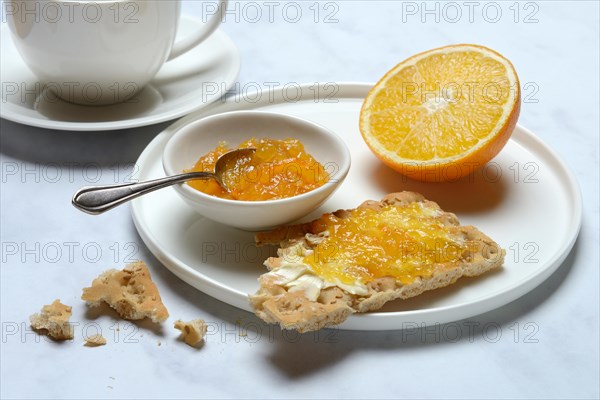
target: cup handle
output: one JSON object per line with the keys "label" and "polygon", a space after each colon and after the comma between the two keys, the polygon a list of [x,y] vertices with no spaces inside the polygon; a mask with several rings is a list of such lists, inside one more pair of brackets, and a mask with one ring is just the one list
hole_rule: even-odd
{"label": "cup handle", "polygon": [[211,35],[219,26],[221,22],[221,16],[223,15],[223,11],[227,9],[228,0],[219,0],[215,14],[196,32],[176,42],[173,46],[167,61],[169,61],[187,52],[199,44]]}

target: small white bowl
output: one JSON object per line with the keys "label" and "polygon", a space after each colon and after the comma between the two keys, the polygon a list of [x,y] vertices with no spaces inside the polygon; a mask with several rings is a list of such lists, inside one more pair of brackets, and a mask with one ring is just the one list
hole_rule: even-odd
{"label": "small white bowl", "polygon": [[253,137],[277,139],[295,138],[301,141],[306,151],[322,164],[330,175],[330,180],[322,186],[311,191],[290,198],[262,201],[241,201],[224,199],[201,192],[191,187],[186,183],[173,186],[176,191],[188,204],[205,217],[230,226],[252,231],[268,229],[295,221],[319,207],[334,192],[347,176],[351,162],[350,152],[343,140],[331,131],[317,124],[300,118],[278,113],[258,111],[238,111],[225,113],[195,120],[177,130],[166,144],[163,154],[163,166],[167,175],[175,175],[193,167],[199,158],[217,147],[220,141],[225,141],[232,147],[237,147],[240,143]]}

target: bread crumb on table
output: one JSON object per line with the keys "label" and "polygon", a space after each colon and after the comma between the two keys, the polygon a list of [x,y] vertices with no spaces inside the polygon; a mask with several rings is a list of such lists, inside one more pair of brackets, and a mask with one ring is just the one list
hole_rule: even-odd
{"label": "bread crumb on table", "polygon": [[69,320],[72,314],[72,307],[61,303],[59,299],[56,299],[52,304],[43,306],[41,312],[30,316],[30,321],[32,328],[39,331],[56,340],[64,340],[73,339],[73,328],[69,322]]}
{"label": "bread crumb on table", "polygon": [[88,347],[96,347],[104,345],[108,342],[106,340],[101,334],[97,334],[86,338],[85,341],[84,345]]}
{"label": "bread crumb on table", "polygon": [[184,322],[180,320],[175,321],[174,327],[182,332],[181,336],[184,342],[192,347],[196,347],[200,345],[204,342],[204,337],[207,331],[207,326],[204,320],[200,319],[196,319],[188,322]]}
{"label": "bread crumb on table", "polygon": [[148,269],[144,262],[140,261],[128,265],[121,271],[113,269],[106,271],[93,280],[91,287],[84,288],[81,298],[91,307],[99,306],[104,301],[116,311],[122,318],[130,320],[139,320],[147,317],[156,323],[163,322],[168,318],[169,314],[162,301],[157,288],[152,280]]}

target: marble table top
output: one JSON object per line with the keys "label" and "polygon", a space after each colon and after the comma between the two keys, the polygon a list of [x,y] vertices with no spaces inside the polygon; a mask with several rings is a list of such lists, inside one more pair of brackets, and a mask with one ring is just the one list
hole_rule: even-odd
{"label": "marble table top", "polygon": [[[232,2],[221,29],[231,37],[241,51],[242,67],[237,88],[308,82],[375,82],[385,71],[409,55],[446,44],[472,42],[492,47],[511,59],[520,75],[524,96],[519,123],[533,131],[559,155],[575,174],[582,189],[584,217],[581,232],[575,246],[559,269],[536,289],[499,309],[455,323],[460,334],[458,339],[441,326],[401,331],[372,332],[329,330],[299,336],[262,324],[255,316],[216,300],[181,281],[161,265],[146,248],[133,225],[128,206],[95,218],[76,211],[70,204],[70,195],[86,183],[85,172],[92,169],[110,181],[125,175],[147,144],[171,122],[135,129],[94,133],[54,131],[26,126],[2,119],[0,124],[2,177],[0,194],[2,258],[1,276],[1,398],[558,398],[599,398],[599,204],[598,199],[599,77],[599,6],[597,1],[462,2],[358,1]],[[145,259],[172,315],[161,330],[146,322],[135,324],[119,320],[112,312],[91,312],[79,298],[81,288],[107,268],[120,268],[130,259]],[[30,331],[27,317],[56,298],[72,306],[77,338],[73,342],[55,343]],[[174,319],[200,318],[212,324],[205,347],[195,350],[177,340],[178,333],[171,328]],[[96,349],[82,346],[81,335],[101,331],[109,343]],[[198,1],[184,1],[183,12],[200,17],[207,7]],[[61,178],[49,180],[47,168],[61,168]],[[475,327],[493,325],[497,336]],[[245,333],[244,324],[260,327]]]}

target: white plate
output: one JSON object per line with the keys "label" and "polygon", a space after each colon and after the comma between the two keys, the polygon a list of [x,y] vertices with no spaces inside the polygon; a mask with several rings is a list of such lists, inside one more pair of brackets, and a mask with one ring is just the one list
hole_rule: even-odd
{"label": "white plate", "polygon": [[[162,149],[171,134],[190,119],[236,109],[257,109],[282,112],[310,119],[331,129],[347,140],[352,154],[352,165],[348,177],[338,192],[310,217],[315,217],[326,211],[355,207],[365,199],[379,199],[389,192],[408,190],[416,191],[439,203],[444,210],[455,212],[463,224],[473,224],[497,241],[507,252],[504,269],[474,279],[464,278],[454,285],[407,300],[390,302],[379,312],[351,316],[340,328],[363,330],[385,330],[448,322],[470,317],[504,305],[533,289],[556,270],[572,248],[579,231],[582,214],[582,204],[578,185],[572,174],[552,151],[532,133],[519,125],[503,151],[483,170],[458,182],[443,184],[425,184],[408,181],[380,163],[365,145],[358,130],[358,117],[361,104],[371,85],[365,84],[330,84],[305,86],[290,92],[279,91],[247,95],[247,100],[236,98],[210,107],[180,120],[160,134],[150,143],[138,160],[138,179],[143,180],[165,176],[161,164]],[[261,263],[274,249],[254,248],[252,234],[220,225],[197,215],[176,194],[173,189],[165,189],[134,200],[132,206],[133,219],[142,238],[153,254],[176,275],[198,289],[224,302],[249,311],[247,294],[256,292],[258,276],[266,270]],[[299,91],[301,98],[294,99]]]}
{"label": "white plate", "polygon": [[[204,42],[187,53],[164,65],[153,80],[139,93],[127,102],[109,106],[89,107],[72,104],[58,99],[51,94],[44,92],[43,87],[22,60],[12,42],[8,28],[5,23],[0,30],[1,52],[0,76],[2,84],[0,116],[11,121],[38,127],[61,130],[94,131],[123,129],[154,124],[177,118],[203,107],[220,98],[234,84],[240,69],[240,58],[238,49],[227,35],[219,29]],[[196,26],[203,22],[183,15],[180,22],[179,34],[183,36],[196,30]]]}

